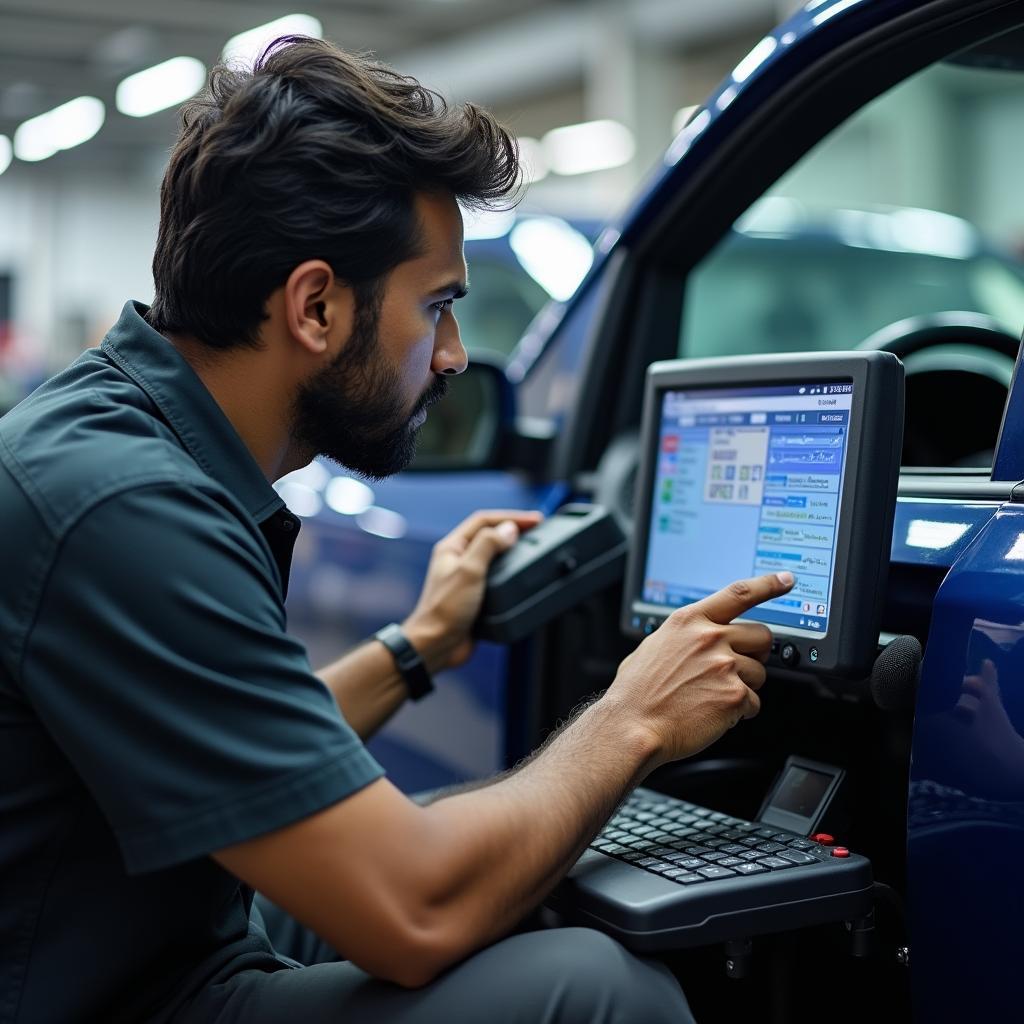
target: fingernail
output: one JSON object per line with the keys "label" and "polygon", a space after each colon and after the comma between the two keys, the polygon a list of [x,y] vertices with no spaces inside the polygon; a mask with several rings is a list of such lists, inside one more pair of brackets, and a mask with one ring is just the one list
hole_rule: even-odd
{"label": "fingernail", "polygon": [[519,532],[515,523],[509,520],[501,523],[497,528],[498,533],[503,540],[509,543],[514,542],[519,537]]}
{"label": "fingernail", "polygon": [[791,585],[796,581],[794,576],[790,571],[776,572],[776,576],[780,583],[787,587]]}

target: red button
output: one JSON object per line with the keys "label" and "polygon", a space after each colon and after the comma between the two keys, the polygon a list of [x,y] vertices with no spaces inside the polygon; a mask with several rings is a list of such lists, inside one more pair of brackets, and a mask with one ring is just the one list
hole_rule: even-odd
{"label": "red button", "polygon": [[834,837],[825,833],[818,833],[811,837],[813,841],[823,845],[831,845],[835,843]]}
{"label": "red button", "polygon": [[836,847],[831,850],[831,855],[835,857],[845,858],[850,856],[850,851],[844,847]]}

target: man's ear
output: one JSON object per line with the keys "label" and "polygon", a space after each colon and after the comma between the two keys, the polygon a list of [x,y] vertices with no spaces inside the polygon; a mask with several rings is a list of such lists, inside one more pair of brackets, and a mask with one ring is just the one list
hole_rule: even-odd
{"label": "man's ear", "polygon": [[322,355],[350,335],[354,324],[355,298],[351,288],[337,280],[331,267],[324,260],[307,260],[293,269],[284,286],[284,309],[287,329],[295,341],[313,355]]}

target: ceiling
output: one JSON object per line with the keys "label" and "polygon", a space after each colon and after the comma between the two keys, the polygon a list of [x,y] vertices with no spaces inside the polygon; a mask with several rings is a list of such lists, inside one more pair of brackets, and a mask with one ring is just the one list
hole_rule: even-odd
{"label": "ceiling", "polygon": [[516,0],[514,8],[502,0],[299,0],[281,5],[259,0],[0,0],[0,133],[10,136],[20,122],[79,95],[93,95],[103,100],[109,113],[101,135],[107,148],[166,146],[175,116],[172,110],[144,119],[124,118],[114,107],[115,86],[129,74],[178,55],[195,56],[212,67],[229,37],[296,10],[320,19],[325,37],[355,50],[373,50],[386,59],[403,52],[451,42],[460,36],[497,27],[538,7],[577,6],[571,2],[555,5],[548,0]]}

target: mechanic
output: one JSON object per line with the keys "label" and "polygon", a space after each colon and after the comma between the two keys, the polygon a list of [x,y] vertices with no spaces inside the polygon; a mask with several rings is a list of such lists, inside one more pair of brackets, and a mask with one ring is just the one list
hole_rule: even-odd
{"label": "mechanic", "polygon": [[[696,752],[757,710],[770,638],[765,626],[731,620],[793,585],[789,573],[743,581],[675,615],[623,662],[612,685],[513,773],[421,806],[394,788],[363,744],[409,695],[390,646],[372,640],[315,675],[301,644],[287,634],[284,607],[291,554],[299,526],[270,483],[321,454],[372,478],[396,473],[408,462],[427,407],[467,362],[451,304],[467,289],[459,200],[482,205],[508,199],[519,183],[516,144],[507,132],[476,106],[450,107],[414,80],[316,39],[279,39],[251,70],[216,68],[206,93],[188,105],[163,184],[153,307],[130,302],[100,348],[89,351],[0,420],[0,1022],[137,1021],[580,1021],[682,1022],[693,1019],[672,974],[589,929],[525,930],[519,925],[574,862],[628,791],[658,765]],[[475,514],[435,546],[422,595],[400,632],[434,672],[466,660],[489,561],[538,520],[532,513],[492,511]]]}

